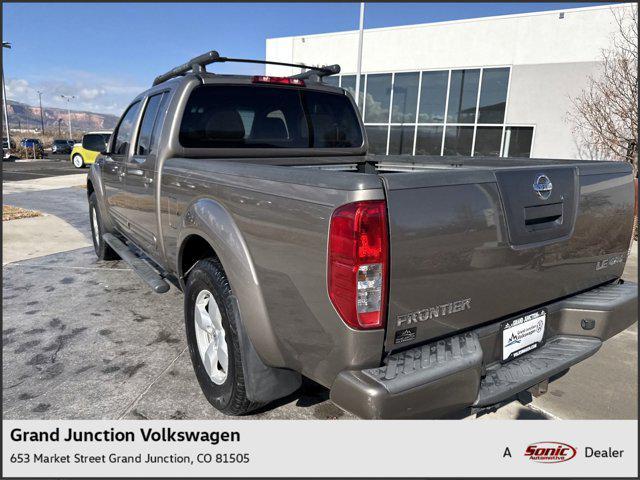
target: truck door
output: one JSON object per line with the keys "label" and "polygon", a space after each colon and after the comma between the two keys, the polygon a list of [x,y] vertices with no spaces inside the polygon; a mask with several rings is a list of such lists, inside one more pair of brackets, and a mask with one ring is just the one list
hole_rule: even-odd
{"label": "truck door", "polygon": [[169,96],[169,92],[160,92],[147,98],[144,107],[141,121],[133,151],[126,163],[126,178],[124,208],[124,213],[129,223],[131,235],[138,245],[151,254],[157,250],[158,225],[156,211],[156,197],[155,193],[156,163],[158,141],[166,113],[166,106]]}
{"label": "truck door", "polygon": [[139,115],[141,102],[137,101],[129,106],[114,132],[108,155],[105,156],[102,166],[102,177],[105,190],[105,198],[111,218],[124,232],[129,233],[128,222],[124,213],[125,177],[125,164],[130,154],[132,139]]}

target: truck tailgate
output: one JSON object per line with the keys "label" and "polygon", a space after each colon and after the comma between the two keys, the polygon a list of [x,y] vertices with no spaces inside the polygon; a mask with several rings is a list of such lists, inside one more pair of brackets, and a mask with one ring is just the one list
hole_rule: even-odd
{"label": "truck tailgate", "polygon": [[533,166],[469,167],[403,173],[381,172],[387,198],[390,238],[390,268],[388,314],[385,350],[390,351],[524,312],[551,301],[615,279],[621,275],[629,246],[633,219],[634,186],[630,166],[624,163],[598,162],[537,166]]}

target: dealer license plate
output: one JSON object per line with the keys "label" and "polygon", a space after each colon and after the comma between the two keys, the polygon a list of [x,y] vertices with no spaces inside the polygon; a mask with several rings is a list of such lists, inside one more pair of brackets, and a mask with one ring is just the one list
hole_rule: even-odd
{"label": "dealer license plate", "polygon": [[503,341],[502,360],[508,361],[537,348],[542,345],[544,335],[546,319],[546,310],[540,310],[505,322],[502,326],[502,337]]}

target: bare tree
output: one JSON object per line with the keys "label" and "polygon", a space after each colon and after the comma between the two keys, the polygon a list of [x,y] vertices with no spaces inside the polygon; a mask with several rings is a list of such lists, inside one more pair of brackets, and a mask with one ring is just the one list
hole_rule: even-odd
{"label": "bare tree", "polygon": [[637,173],[638,165],[638,7],[632,4],[627,8],[617,8],[612,10],[617,26],[611,47],[602,51],[601,68],[597,76],[590,76],[587,86],[578,97],[571,99],[572,109],[567,116],[574,124],[574,135],[583,158],[622,160],[630,162]]}

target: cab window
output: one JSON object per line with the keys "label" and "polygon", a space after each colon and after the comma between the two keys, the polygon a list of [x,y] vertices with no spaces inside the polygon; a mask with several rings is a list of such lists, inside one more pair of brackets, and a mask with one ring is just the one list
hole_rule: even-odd
{"label": "cab window", "polygon": [[169,96],[165,93],[161,93],[149,97],[143,116],[141,123],[136,152],[137,155],[145,156],[151,154],[155,150],[157,141],[157,130],[161,127],[162,121],[164,117],[163,113],[167,97]]}
{"label": "cab window", "polygon": [[133,133],[140,108],[140,102],[138,101],[130,106],[121,121],[116,130],[113,151],[114,154],[119,155],[126,155],[128,151],[130,143],[132,139]]}

